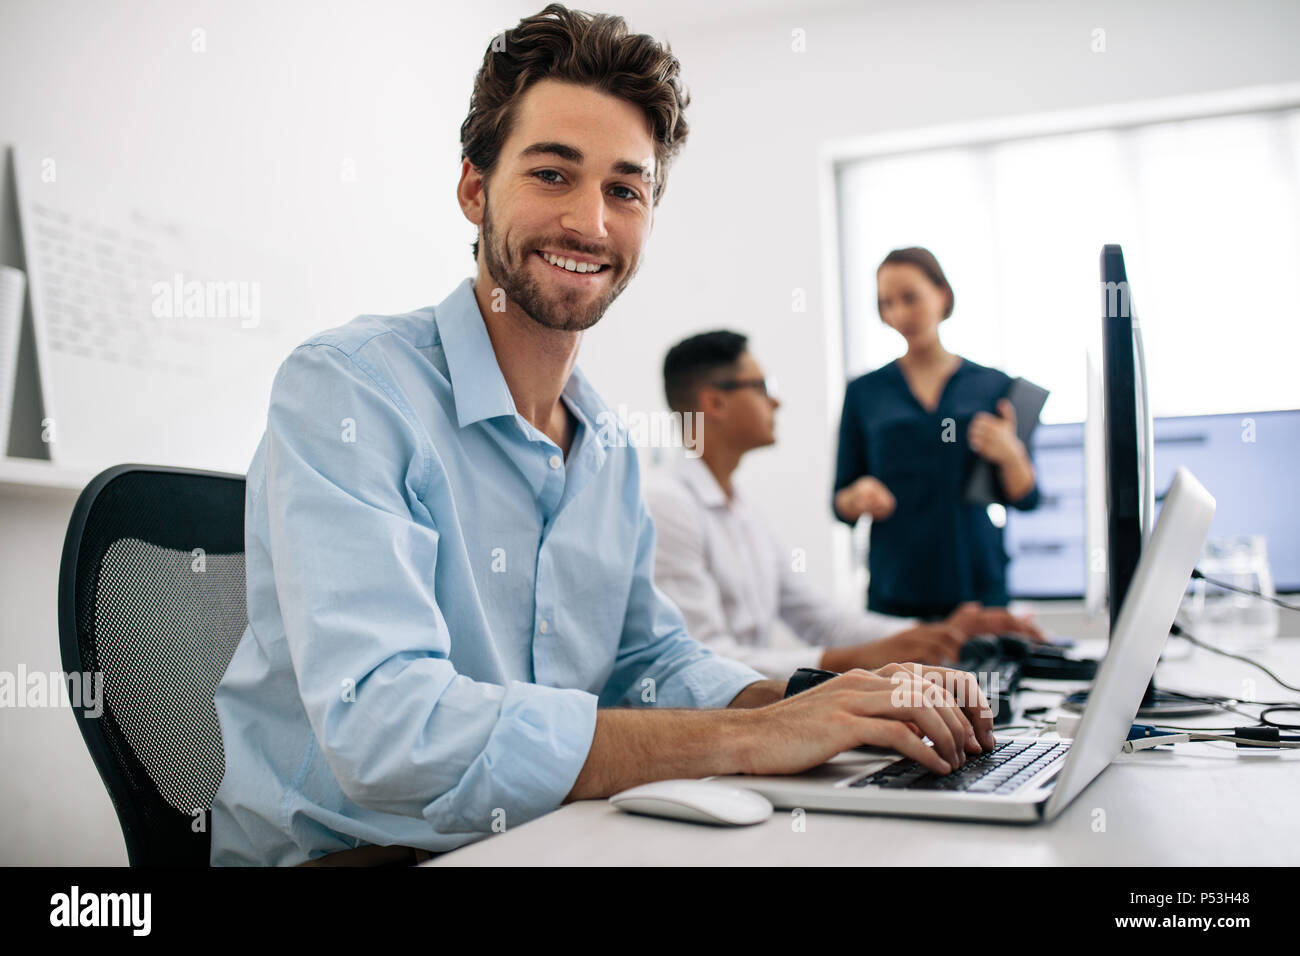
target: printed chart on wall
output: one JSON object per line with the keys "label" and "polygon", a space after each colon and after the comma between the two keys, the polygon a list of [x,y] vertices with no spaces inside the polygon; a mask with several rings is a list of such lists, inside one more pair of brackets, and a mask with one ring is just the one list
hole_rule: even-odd
{"label": "printed chart on wall", "polygon": [[251,244],[172,217],[96,176],[94,162],[60,157],[57,161],[21,143],[13,150],[22,241],[27,262],[37,358],[45,408],[40,430],[56,464],[96,470],[123,462],[176,465],[243,473],[263,429],[270,384],[284,351],[276,330],[292,324],[286,311],[301,302],[302,277],[295,267],[254,248]]}

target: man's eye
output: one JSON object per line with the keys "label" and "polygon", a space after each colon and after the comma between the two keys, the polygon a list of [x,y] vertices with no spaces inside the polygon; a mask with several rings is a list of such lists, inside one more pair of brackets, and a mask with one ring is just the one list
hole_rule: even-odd
{"label": "man's eye", "polygon": [[[544,169],[534,172],[534,176],[549,184],[554,184],[563,180],[558,171],[551,169]],[[552,175],[556,177],[554,180],[545,178]]]}
{"label": "man's eye", "polygon": [[617,185],[613,188],[625,191],[627,195],[618,197],[630,201],[635,201],[640,199],[639,194],[628,186]]}

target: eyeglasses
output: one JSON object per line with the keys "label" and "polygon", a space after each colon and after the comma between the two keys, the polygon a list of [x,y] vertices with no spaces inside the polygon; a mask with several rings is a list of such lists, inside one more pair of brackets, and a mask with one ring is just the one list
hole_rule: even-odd
{"label": "eyeglasses", "polygon": [[727,391],[731,391],[743,388],[754,388],[766,397],[777,398],[777,380],[773,378],[758,378],[756,379],[735,379],[709,383],[713,387]]}

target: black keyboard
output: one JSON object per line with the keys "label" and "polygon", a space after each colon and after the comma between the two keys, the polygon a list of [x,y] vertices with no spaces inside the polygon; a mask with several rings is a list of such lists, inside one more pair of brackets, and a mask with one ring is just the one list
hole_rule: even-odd
{"label": "black keyboard", "polygon": [[1022,665],[1020,661],[1003,658],[992,658],[978,662],[978,666],[970,666],[965,662],[959,664],[957,668],[971,671],[984,676],[979,681],[981,690],[985,695],[993,712],[993,728],[1009,726],[1015,722],[1015,701],[1019,692],[1022,675]]}
{"label": "black keyboard", "polygon": [[993,722],[994,728],[1009,726],[1014,722],[1015,698],[1019,691],[1023,670],[1022,660],[1027,652],[1027,646],[1023,640],[1011,637],[985,638],[976,637],[969,640],[962,647],[956,667],[981,675],[980,685],[995,712]]}
{"label": "black keyboard", "polygon": [[1012,740],[999,744],[993,751],[969,757],[965,765],[947,775],[938,775],[913,760],[902,760],[853,782],[850,786],[854,788],[874,786],[886,789],[956,791],[990,794],[1011,794],[1030,779],[1065,756],[1070,743],[1063,741]]}

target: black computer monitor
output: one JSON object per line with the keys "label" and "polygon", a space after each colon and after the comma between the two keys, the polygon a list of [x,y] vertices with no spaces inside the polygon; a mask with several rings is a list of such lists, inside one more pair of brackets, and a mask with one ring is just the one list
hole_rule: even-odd
{"label": "black computer monitor", "polygon": [[[1137,567],[1142,545],[1143,482],[1139,414],[1139,380],[1136,360],[1134,315],[1122,249],[1117,245],[1104,245],[1101,255],[1103,386],[1106,462],[1107,550],[1107,590],[1112,635],[1118,614]],[[1145,432],[1150,435],[1149,409],[1143,407]]]}
{"label": "black computer monitor", "polygon": [[[1134,308],[1122,251],[1119,245],[1105,245],[1101,254],[1101,272],[1103,352],[1103,389],[1106,465],[1107,551],[1108,592],[1111,637],[1137,568],[1144,539],[1149,535],[1154,516],[1154,439],[1141,332]],[[1159,693],[1152,676],[1138,712],[1142,716],[1188,715],[1212,709],[1203,702],[1177,693]]]}

